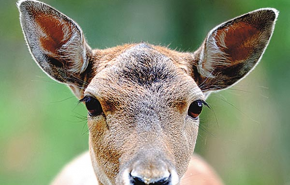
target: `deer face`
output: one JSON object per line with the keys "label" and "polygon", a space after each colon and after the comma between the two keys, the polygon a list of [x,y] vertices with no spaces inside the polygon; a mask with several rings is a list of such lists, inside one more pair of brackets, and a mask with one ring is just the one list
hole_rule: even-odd
{"label": "deer face", "polygon": [[[167,56],[163,53],[148,45],[143,43],[138,45],[133,45],[127,48],[118,48],[123,50],[121,54],[113,58],[106,68],[97,74],[91,81],[84,93],[86,103],[88,108],[92,113],[88,118],[88,122],[90,130],[90,148],[92,157],[95,161],[94,166],[95,170],[105,174],[109,181],[116,179],[121,184],[130,184],[130,181],[139,181],[147,179],[149,183],[156,182],[161,180],[170,181],[174,184],[178,183],[178,177],[184,173],[194,148],[199,124],[198,115],[200,113],[204,99],[204,95],[192,78],[186,72],[188,67],[180,65],[170,56]],[[192,115],[188,114],[190,104],[192,107]],[[190,54],[183,54],[183,57],[191,58]]]}
{"label": "deer face", "polygon": [[85,104],[88,110],[89,143],[92,162],[96,175],[100,184],[112,185],[147,184],[176,185],[185,172],[196,142],[199,124],[198,118],[207,97],[210,92],[224,89],[234,84],[248,74],[258,63],[271,37],[278,12],[274,9],[260,9],[228,21],[211,30],[200,48],[192,53],[181,53],[163,47],[150,45],[145,43],[124,45],[104,50],[93,50],[87,45],[80,27],[72,20],[52,7],[37,1],[25,0],[18,3],[22,28],[31,54],[43,71],[56,81],[67,84],[78,98]]}

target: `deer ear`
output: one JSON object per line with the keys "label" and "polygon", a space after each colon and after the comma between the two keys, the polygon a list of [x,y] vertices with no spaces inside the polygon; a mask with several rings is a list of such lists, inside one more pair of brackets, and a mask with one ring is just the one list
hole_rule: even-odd
{"label": "deer ear", "polygon": [[267,9],[260,9],[243,15],[223,23],[212,30],[209,33],[203,44],[195,54],[196,58],[197,58],[195,66],[197,73],[194,77],[202,91],[204,92],[224,89],[236,83],[251,71],[256,66],[264,52],[268,44],[273,32],[276,19],[278,15],[278,11],[274,9],[269,8]]}
{"label": "deer ear", "polygon": [[54,79],[62,83],[73,84],[79,83],[79,81],[82,81],[81,74],[87,69],[91,55],[91,49],[86,43],[81,29],[74,21],[55,9],[41,2],[30,0],[22,0],[18,2],[18,6],[20,13],[20,18],[21,24],[25,38],[31,53],[35,60],[45,73]]}

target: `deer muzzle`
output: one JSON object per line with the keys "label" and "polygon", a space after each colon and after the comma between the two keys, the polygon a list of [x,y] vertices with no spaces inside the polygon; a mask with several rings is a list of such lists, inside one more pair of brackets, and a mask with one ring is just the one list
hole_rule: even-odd
{"label": "deer muzzle", "polygon": [[121,184],[130,185],[177,185],[180,181],[175,168],[169,160],[165,156],[161,157],[161,153],[157,154],[154,152],[146,152],[146,156],[144,152],[129,162],[129,164],[123,171],[121,178]]}

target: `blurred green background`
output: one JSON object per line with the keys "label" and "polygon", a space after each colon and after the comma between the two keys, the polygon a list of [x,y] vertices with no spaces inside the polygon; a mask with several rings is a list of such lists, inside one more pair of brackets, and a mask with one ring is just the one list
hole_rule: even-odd
{"label": "blurred green background", "polygon": [[[222,22],[244,13],[263,7],[273,7],[278,9],[280,13],[274,34],[269,46],[257,68],[245,79],[237,85],[227,90],[211,95],[208,101],[212,109],[203,111],[196,152],[203,156],[216,170],[226,184],[235,185],[290,185],[290,123],[289,119],[290,91],[289,83],[290,79],[290,0],[266,0],[262,1],[254,0],[249,1],[241,0],[205,0],[201,1],[187,0],[78,0],[45,0],[45,2],[55,7],[76,21],[82,28],[91,47],[96,48],[105,48],[126,43],[145,41],[154,44],[159,44],[183,51],[193,51],[198,48],[209,30]],[[56,83],[45,75],[32,60],[24,41],[19,22],[18,13],[14,0],[0,0],[0,135],[0,185],[37,185],[48,184],[63,166],[77,155],[88,149],[88,130],[86,124],[86,111],[82,104],[78,104],[77,100],[66,86]]]}

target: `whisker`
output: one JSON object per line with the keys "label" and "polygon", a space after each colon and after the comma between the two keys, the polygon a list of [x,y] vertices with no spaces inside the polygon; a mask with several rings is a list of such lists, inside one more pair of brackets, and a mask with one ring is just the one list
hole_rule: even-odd
{"label": "whisker", "polygon": [[75,99],[75,96],[72,96],[58,100],[54,101],[49,102],[53,104],[56,103],[60,103],[71,99]]}
{"label": "whisker", "polygon": [[233,104],[228,101],[225,97],[220,94],[218,96],[223,98],[219,98],[216,96],[212,96],[212,97],[222,101],[226,103],[232,107],[236,110],[241,114],[243,115],[241,116],[246,116],[251,120],[256,123],[260,123],[260,122],[250,117],[244,112]]}

